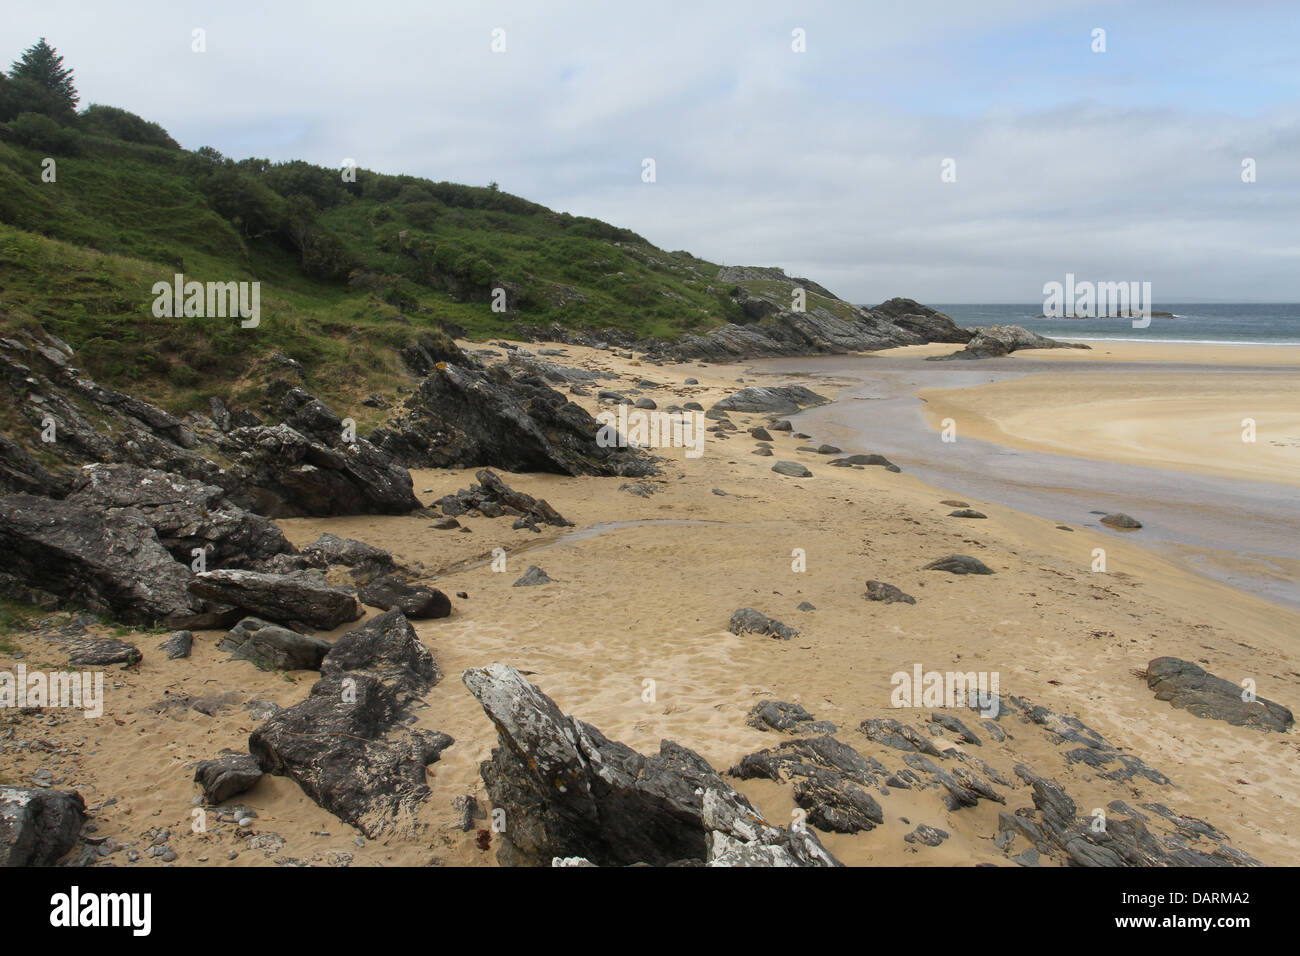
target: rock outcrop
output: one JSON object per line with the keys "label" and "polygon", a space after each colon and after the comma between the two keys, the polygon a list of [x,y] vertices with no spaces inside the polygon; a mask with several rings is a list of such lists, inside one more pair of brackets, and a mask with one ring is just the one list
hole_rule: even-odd
{"label": "rock outcrop", "polygon": [[249,749],[262,771],[294,779],[314,802],[373,838],[398,824],[429,797],[425,768],[454,742],[448,735],[403,726],[411,706],[441,680],[441,671],[400,611],[389,611],[342,635],[321,664],[321,677],[305,701],[277,712],[249,736]]}
{"label": "rock outcrop", "polygon": [[220,569],[197,574],[188,583],[189,590],[197,596],[225,605],[229,605],[278,623],[290,626],[329,630],[362,617],[362,611],[355,597],[345,591],[330,585],[320,571],[297,571],[285,573],[258,572],[234,569]]}
{"label": "rock outcrop", "polygon": [[967,360],[1000,357],[1019,350],[1063,348],[1090,349],[1088,345],[1080,343],[1068,343],[1044,337],[1018,326],[996,325],[977,328],[963,350],[941,356],[930,356],[927,361]]}
{"label": "rock outcrop", "polygon": [[1195,663],[1172,657],[1161,657],[1153,660],[1147,665],[1144,676],[1150,689],[1154,691],[1157,700],[1167,701],[1174,707],[1186,710],[1198,717],[1221,720],[1233,725],[1265,731],[1287,732],[1294,724],[1294,717],[1289,709],[1272,701],[1247,694],[1242,687],[1209,673]]}
{"label": "rock outcrop", "polygon": [[31,789],[0,785],[0,867],[52,866],[74,846],[86,821],[84,800],[78,792],[47,789]]}
{"label": "rock outcrop", "polygon": [[498,745],[480,768],[493,807],[506,812],[497,860],[505,865],[549,866],[554,859],[579,858],[601,866],[644,864],[837,866],[810,830],[773,828],[696,753],[669,741],[662,741],[658,754],[648,757],[602,735],[595,727],[562,713],[553,701],[511,667],[495,664],[465,671],[461,678],[497,728]]}

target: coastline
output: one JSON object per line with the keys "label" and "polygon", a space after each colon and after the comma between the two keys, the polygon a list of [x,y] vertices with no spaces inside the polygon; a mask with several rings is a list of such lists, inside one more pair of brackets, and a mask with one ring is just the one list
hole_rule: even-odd
{"label": "coastline", "polygon": [[[642,752],[654,752],[661,739],[677,740],[724,770],[745,754],[781,742],[746,725],[745,714],[760,699],[797,701],[862,747],[861,720],[890,714],[890,675],[913,667],[998,671],[1003,691],[1075,716],[1169,774],[1172,786],[1130,785],[1186,814],[1214,821],[1240,848],[1267,864],[1285,864],[1300,856],[1300,810],[1292,796],[1298,735],[1265,734],[1193,716],[1156,699],[1134,672],[1164,654],[1194,660],[1232,680],[1253,674],[1263,696],[1300,710],[1300,613],[1206,579],[1130,538],[1077,524],[1067,533],[1053,521],[876,467],[832,468],[789,433],[773,433],[774,457],[759,457],[746,430],[767,416],[732,414],[741,430],[709,438],[702,458],[662,448],[663,470],[648,498],[621,489],[637,480],[501,473],[514,488],[547,500],[575,525],[566,531],[511,529],[508,519],[460,518],[469,533],[434,530],[421,515],[286,519],[278,523],[298,546],[326,531],[377,545],[426,570],[429,583],[455,595],[452,617],[415,624],[445,675],[418,716],[418,726],[448,733],[457,741],[428,772],[432,795],[420,811],[415,840],[394,836],[354,846],[350,829],[308,800],[291,780],[268,776],[238,799],[284,839],[283,855],[346,852],[354,863],[496,865],[457,824],[451,801],[466,792],[484,800],[478,766],[496,744],[496,733],[458,678],[463,668],[501,661],[520,668],[564,709]],[[240,694],[288,706],[304,696],[312,674],[277,675],[227,661],[216,648],[221,632],[196,632],[194,657],[120,675],[114,711],[128,719],[98,745],[93,772],[66,768],[92,804],[117,797],[100,834],[126,837],[139,826],[124,811],[185,834],[193,789],[183,765],[226,746],[242,747],[256,723],[242,706],[178,718],[149,712],[150,701],[229,684],[229,666],[241,667]],[[865,833],[824,835],[825,846],[848,864],[964,865],[1006,860],[991,842],[1000,806],[986,803],[938,816],[903,793],[883,825]],[[663,384],[647,391],[661,407],[694,399],[706,407],[741,387],[798,381],[833,399],[850,383],[841,376],[756,374],[748,365],[650,365],[579,347],[560,345],[566,364],[614,372],[625,390],[645,376]],[[1016,729],[1020,758],[1051,770],[1087,808],[1115,798],[1115,785],[1062,761],[1051,746]],[[173,842],[182,864],[275,865],[271,854],[245,851],[232,861],[208,840],[187,837]],[[727,632],[729,614],[751,606],[802,631],[789,642]],[[767,780],[736,783],[772,821],[788,821],[794,808],[789,789]],[[425,505],[474,481],[473,470],[412,471],[418,496]],[[909,807],[953,836],[922,853],[906,842],[896,811]],[[922,569],[927,562],[953,552],[977,555],[997,572],[995,577],[956,577]],[[917,596],[916,606],[870,603],[862,597],[866,579],[886,580]],[[943,501],[956,496],[989,516],[975,523],[951,518]],[[533,563],[555,580],[543,588],[512,588],[512,581]],[[814,477],[796,480],[771,473],[775,460],[803,461]],[[504,575],[480,561],[496,546],[511,554]],[[1093,548],[1107,549],[1110,572],[1098,576],[1088,568]],[[157,773],[158,747],[173,755],[167,774]],[[806,572],[792,570],[794,549],[807,554]],[[1028,801],[1023,787],[1012,792],[1007,811]],[[656,681],[656,700],[642,698],[645,680]],[[19,755],[24,775],[42,758]],[[573,400],[597,411],[594,394]]]}

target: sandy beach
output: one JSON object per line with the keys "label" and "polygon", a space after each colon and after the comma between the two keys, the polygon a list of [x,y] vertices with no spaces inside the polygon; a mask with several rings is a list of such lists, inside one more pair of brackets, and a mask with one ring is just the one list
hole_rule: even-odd
{"label": "sandy beach", "polygon": [[[741,430],[710,439],[699,459],[670,448],[648,497],[628,493],[626,479],[504,474],[513,487],[548,501],[575,524],[573,529],[511,530],[508,519],[460,518],[468,533],[434,530],[426,516],[282,520],[281,527],[299,547],[326,531],[383,546],[454,598],[452,617],[415,624],[445,675],[418,714],[418,726],[449,733],[457,742],[428,770],[432,796],[411,828],[370,842],[314,804],[290,780],[269,776],[233,802],[256,810],[255,830],[276,834],[270,849],[248,850],[225,827],[192,832],[192,763],[227,747],[242,749],[258,722],[246,707],[251,700],[290,705],[305,697],[315,675],[267,673],[216,650],[222,632],[197,632],[192,659],[168,661],[152,650],[159,637],[136,633],[146,661],[137,671],[110,671],[106,723],[50,717],[48,735],[63,748],[54,768],[94,806],[100,834],[128,841],[153,828],[168,828],[181,863],[268,865],[287,859],[315,865],[495,865],[494,855],[457,827],[452,799],[467,793],[487,802],[477,768],[496,743],[493,728],[458,678],[464,668],[501,661],[519,668],[564,709],[645,753],[666,738],[695,749],[719,769],[777,740],[746,725],[745,714],[762,698],[798,702],[866,753],[877,753],[854,728],[867,717],[890,717],[891,674],[914,667],[999,672],[1002,691],[1074,716],[1169,776],[1171,785],[1102,780],[1034,734],[1015,731],[1010,753],[979,752],[1010,783],[1019,760],[1054,773],[1081,802],[1158,799],[1187,815],[1213,821],[1241,850],[1268,864],[1293,864],[1300,856],[1300,805],[1295,798],[1297,733],[1269,734],[1196,717],[1156,700],[1135,672],[1160,655],[1184,657],[1234,681],[1252,676],[1264,697],[1300,709],[1300,614],[1201,577],[1125,537],[1028,515],[878,468],[831,468],[789,433],[773,433],[774,458],[756,456],[745,426],[765,419],[736,414]],[[900,792],[871,832],[823,835],[823,843],[845,863],[942,865],[1005,861],[993,844],[999,810],[1029,803],[1022,785],[1005,808],[991,802],[949,813],[918,792]],[[739,365],[650,367],[592,350],[560,345],[570,365],[614,371],[625,387],[643,376],[665,384],[652,392],[660,406],[694,400],[708,406],[746,384],[782,384]],[[963,404],[961,428],[1015,433],[1015,440],[1045,444],[1050,433],[1007,405],[1052,399],[1048,421],[1065,420],[1077,399],[1028,380],[930,397],[933,410]],[[1155,393],[1121,375],[1083,384],[1110,405],[1074,411],[1089,454],[1101,454],[1115,434],[1159,431]],[[1295,461],[1295,447],[1269,451],[1269,428],[1296,431],[1277,386],[1252,393],[1240,384],[1222,394],[1252,395],[1261,434],[1256,453],[1278,470]],[[751,606],[802,631],[789,642],[727,632],[729,614]],[[765,780],[736,783],[772,821],[789,822],[794,805],[788,788]],[[470,471],[417,471],[414,486],[425,505],[472,482]],[[997,575],[956,577],[921,569],[927,562],[953,552],[979,556]],[[867,578],[887,581],[918,597],[915,605],[869,603],[862,595]],[[16,780],[51,764],[50,752],[23,750],[5,772]],[[918,847],[901,839],[920,821],[953,835],[939,847]],[[1214,466],[1214,442],[1223,428],[1189,450],[1186,467]],[[165,701],[221,694],[229,701],[209,714]],[[555,580],[543,588],[512,588],[512,582],[534,563]],[[770,471],[774,460],[802,461],[814,477],[786,478]],[[960,499],[989,517],[975,522],[948,517],[950,499]],[[27,667],[58,665],[47,645],[30,645]],[[1208,421],[1216,398],[1184,398]],[[494,572],[489,559],[497,546],[508,552],[506,573]],[[1089,569],[1096,547],[1107,549],[1108,573]],[[836,383],[799,381],[833,397]],[[792,567],[798,548],[806,555],[806,571]],[[595,397],[575,399],[595,413]]]}

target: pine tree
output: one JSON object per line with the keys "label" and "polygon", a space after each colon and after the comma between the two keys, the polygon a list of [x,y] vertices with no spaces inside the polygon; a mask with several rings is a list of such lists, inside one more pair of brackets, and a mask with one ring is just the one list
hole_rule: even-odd
{"label": "pine tree", "polygon": [[42,37],[36,44],[27,49],[11,67],[9,77],[21,89],[25,91],[23,98],[32,101],[28,107],[33,111],[62,116],[74,113],[79,96],[73,84],[73,69],[63,67],[63,57]]}

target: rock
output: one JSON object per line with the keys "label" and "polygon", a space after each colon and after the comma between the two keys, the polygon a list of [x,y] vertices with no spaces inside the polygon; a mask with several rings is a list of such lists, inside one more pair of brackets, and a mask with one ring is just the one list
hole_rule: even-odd
{"label": "rock", "polygon": [[877,785],[888,772],[884,766],[862,755],[830,735],[795,740],[746,756],[728,772],[739,779],[770,779],[778,783],[793,782],[793,794],[796,804],[807,812],[808,823],[830,832],[853,833],[872,829],[883,822],[883,810],[865,788]]}
{"label": "rock", "polygon": [[159,646],[159,650],[163,651],[169,660],[174,659],[189,658],[193,643],[193,635],[191,631],[185,630],[178,630],[170,634]]}
{"label": "rock", "polygon": [[807,468],[798,462],[779,461],[772,467],[772,471],[786,476],[802,478],[812,477],[812,473]]}
{"label": "rock", "polygon": [[960,500],[951,499],[939,502],[944,505],[955,508],[963,508],[968,507],[968,503]]}
{"label": "rock", "polygon": [[914,597],[905,593],[893,585],[881,581],[867,580],[866,585],[866,596],[869,600],[887,603],[905,603],[914,605],[916,601]]}
{"label": "rock", "polygon": [[321,638],[301,634],[254,617],[246,617],[230,630],[218,645],[218,649],[231,653],[232,657],[276,670],[317,670],[333,645]]}
{"label": "rock", "polygon": [[789,627],[780,622],[770,618],[751,608],[743,608],[735,611],[731,617],[728,630],[734,634],[756,633],[787,641],[800,633],[797,629]]}
{"label": "rock", "polygon": [[768,388],[750,386],[740,390],[715,403],[712,410],[727,412],[778,414],[791,414],[813,406],[827,404],[830,400],[803,386],[784,386]]}
{"label": "rock", "polygon": [[800,611],[805,612],[816,610],[816,607],[810,602],[804,601],[799,604],[796,609]]}
{"label": "rock", "polygon": [[37,461],[22,445],[0,433],[0,494],[23,493],[47,497],[62,498],[69,492],[70,480],[67,475],[52,473]]}
{"label": "rock", "polygon": [[1101,518],[1101,523],[1116,529],[1133,530],[1141,528],[1142,524],[1134,518],[1122,513],[1109,514]]}
{"label": "rock", "polygon": [[1247,727],[1267,732],[1273,731],[1285,733],[1295,724],[1292,712],[1282,705],[1259,697],[1249,702],[1243,700],[1243,688],[1229,681],[1209,673],[1194,663],[1172,657],[1161,657],[1153,660],[1146,666],[1145,677],[1149,688],[1155,692],[1156,699],[1167,701],[1174,707],[1186,710],[1198,717],[1221,720],[1233,725]]}
{"label": "rock", "polygon": [[0,574],[0,592],[25,602],[41,604],[48,600],[57,606],[85,609],[96,614],[109,614],[127,624],[198,626],[211,622],[211,607],[186,590],[192,573],[172,558],[146,520],[128,509],[105,513],[79,504],[25,495],[0,497],[0,552],[6,555]]}
{"label": "rock", "polygon": [[1046,348],[1065,348],[1088,349],[1086,344],[1061,342],[1030,332],[1019,326],[996,325],[974,329],[974,336],[967,342],[965,349],[943,356],[929,356],[927,361],[966,360],[1005,356],[1016,350]]}
{"label": "rock", "polygon": [[635,400],[635,407],[637,408],[650,410],[657,409],[657,404],[651,399],[647,397],[642,397]]}
{"label": "rock", "polygon": [[996,573],[977,559],[969,556],[953,554],[924,565],[924,570],[937,570],[944,571],[954,574],[972,574],[985,575]]}
{"label": "rock", "polygon": [[86,820],[84,800],[78,792],[46,789],[31,789],[0,785],[0,867],[52,866],[75,846]]}
{"label": "rock", "polygon": [[792,423],[787,420],[781,420],[769,424],[768,428],[772,431],[789,432],[793,431]]}
{"label": "rock", "polygon": [[883,456],[872,454],[856,454],[841,458],[833,459],[828,463],[833,466],[841,467],[864,466],[883,466],[886,470],[896,473],[902,471],[899,467]]}
{"label": "rock", "polygon": [[822,444],[815,449],[817,454],[825,455],[840,454],[842,450],[835,446],[827,444]]}
{"label": "rock", "polygon": [[699,384],[698,380],[692,377],[689,377],[684,380],[684,385],[697,385]]}
{"label": "rock", "polygon": [[703,407],[700,403],[693,401],[684,402],[683,408],[686,410],[697,411],[704,411]]}
{"label": "rock", "polygon": [[768,431],[768,430],[760,426],[749,428],[749,434],[760,441],[771,441],[772,437]]}
{"label": "rock", "polygon": [[515,587],[526,587],[537,586],[549,583],[553,581],[543,570],[536,566],[530,566],[527,570],[512,586]]}
{"label": "rock", "polygon": [[142,654],[136,646],[120,639],[107,638],[70,639],[65,646],[69,653],[69,664],[83,666],[106,666],[116,664],[122,664],[127,667],[137,665],[142,659]]}
{"label": "rock", "polygon": [[982,742],[977,735],[973,732],[957,718],[950,715],[935,712],[931,714],[931,721],[952,733],[962,741],[977,746],[982,746]]}
{"label": "rock", "polygon": [[798,734],[834,734],[837,728],[830,721],[817,721],[800,705],[786,702],[765,700],[755,705],[750,711],[746,720],[747,725],[761,731],[775,730],[783,733]]}
{"label": "rock", "polygon": [[959,327],[949,316],[934,309],[907,298],[893,298],[871,308],[870,312],[884,317],[901,329],[914,333],[927,342],[966,343],[972,338],[972,333]]}
{"label": "rock", "polygon": [[549,866],[554,859],[581,858],[600,866],[695,864],[725,865],[838,865],[811,833],[781,830],[768,824],[744,797],[736,792],[696,753],[669,741],[661,742],[658,754],[648,757],[602,735],[598,729],[567,715],[516,670],[501,664],[465,670],[462,679],[497,729],[498,745],[480,768],[492,807],[505,811],[507,826],[500,836],[498,860],[503,865]]}
{"label": "rock", "polygon": [[293,778],[315,802],[373,839],[396,824],[400,814],[407,818],[429,795],[425,768],[454,742],[445,734],[402,726],[412,703],[428,692],[442,677],[437,665],[401,612],[393,610],[373,618],[342,636],[321,664],[321,677],[305,701],[275,713],[249,737],[249,750],[263,771]]}
{"label": "rock", "polygon": [[476,473],[477,483],[459,491],[453,496],[445,496],[437,502],[446,514],[463,514],[471,510],[477,510],[486,517],[493,518],[508,514],[522,515],[526,520],[522,526],[516,523],[516,527],[533,527],[537,522],[560,527],[572,526],[572,522],[568,521],[543,499],[538,499],[513,489],[491,470],[483,469]]}
{"label": "rock", "polygon": [[263,777],[263,772],[254,757],[225,749],[218,758],[199,762],[193,779],[202,786],[205,805],[215,805],[221,803],[233,796],[251,789]]}
{"label": "rock", "polygon": [[319,571],[305,571],[280,574],[222,569],[195,575],[188,587],[197,596],[237,607],[275,622],[329,630],[362,617],[362,609],[351,594],[329,585]]}
{"label": "rock", "polygon": [[398,609],[409,619],[430,619],[446,617],[452,612],[449,598],[440,590],[424,586],[412,586],[391,575],[371,582],[360,589],[359,596],[363,603],[384,610]]}
{"label": "rock", "polygon": [[601,447],[596,440],[600,425],[590,414],[547,385],[540,376],[513,377],[501,367],[486,369],[462,354],[435,367],[389,421],[369,436],[379,447],[410,467],[433,468],[488,466],[516,472],[544,472],[573,475],[616,475],[639,478],[657,472],[653,461],[635,448]]}
{"label": "rock", "polygon": [[456,518],[448,516],[435,521],[429,526],[435,530],[450,530],[460,527],[460,524]]}
{"label": "rock", "polygon": [[66,500],[107,514],[124,507],[140,514],[155,531],[160,542],[177,561],[190,566],[196,550],[202,550],[208,567],[253,567],[277,554],[292,554],[295,550],[275,524],[230,502],[223,488],[169,473],[127,464],[94,464],[85,466],[73,482],[73,490]]}
{"label": "rock", "polygon": [[757,456],[768,457],[772,457],[774,453],[771,448],[765,447],[758,447],[751,453]]}
{"label": "rock", "polygon": [[869,718],[861,723],[858,730],[872,741],[894,749],[925,754],[937,757],[941,756],[938,750],[925,735],[910,726],[892,718],[882,719]]}
{"label": "rock", "polygon": [[312,566],[319,568],[340,565],[360,570],[367,574],[392,572],[397,566],[391,554],[385,550],[354,539],[342,538],[330,533],[323,533],[313,542],[303,547],[302,554],[311,561]]}
{"label": "rock", "polygon": [[986,519],[987,515],[977,511],[969,509],[960,509],[950,512],[948,516],[952,517],[978,519]]}
{"label": "rock", "polygon": [[911,833],[904,836],[905,843],[919,843],[923,845],[933,847],[939,845],[950,836],[946,831],[920,823]]}

